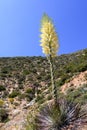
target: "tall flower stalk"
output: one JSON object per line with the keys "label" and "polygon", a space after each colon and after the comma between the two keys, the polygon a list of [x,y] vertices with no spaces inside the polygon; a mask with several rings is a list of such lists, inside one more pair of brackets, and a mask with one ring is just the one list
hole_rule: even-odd
{"label": "tall flower stalk", "polygon": [[45,54],[50,64],[51,79],[52,87],[52,93],[53,97],[55,100],[56,103],[57,101],[57,89],[55,83],[55,81],[54,76],[55,78],[54,73],[54,69],[53,58],[56,57],[59,46],[58,42],[58,38],[56,33],[55,28],[53,24],[51,19],[45,14],[44,14],[42,18],[41,27],[41,33],[40,38],[41,36],[41,42],[40,40],[41,44],[40,44],[42,47],[43,53]]}

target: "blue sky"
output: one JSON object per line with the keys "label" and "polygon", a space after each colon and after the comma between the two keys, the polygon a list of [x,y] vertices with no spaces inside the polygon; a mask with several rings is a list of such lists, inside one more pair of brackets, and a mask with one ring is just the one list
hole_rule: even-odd
{"label": "blue sky", "polygon": [[41,47],[39,46],[40,42],[39,43],[40,37],[39,38],[40,33],[40,21],[44,12],[48,14],[53,20],[59,37],[60,48],[59,49],[59,54],[71,53],[82,49],[87,48],[87,0],[0,0],[0,57],[9,56],[39,56],[39,55],[43,56]]}

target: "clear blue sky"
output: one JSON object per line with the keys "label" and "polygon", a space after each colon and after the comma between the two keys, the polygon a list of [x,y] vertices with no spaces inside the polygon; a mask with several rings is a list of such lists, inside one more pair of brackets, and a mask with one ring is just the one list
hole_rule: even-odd
{"label": "clear blue sky", "polygon": [[53,19],[56,29],[57,32],[59,36],[59,40],[60,44],[59,54],[71,53],[72,52],[86,48],[87,48],[87,0],[0,0],[0,57],[7,56],[36,56],[40,55],[43,56],[41,48],[39,45],[40,44],[39,40],[41,39],[39,38],[40,32],[40,21],[43,14],[45,12]]}

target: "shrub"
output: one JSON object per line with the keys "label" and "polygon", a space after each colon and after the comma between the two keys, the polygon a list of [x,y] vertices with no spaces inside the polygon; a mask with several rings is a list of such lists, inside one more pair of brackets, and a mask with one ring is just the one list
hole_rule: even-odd
{"label": "shrub", "polygon": [[9,98],[10,103],[13,104],[14,100],[13,98]]}
{"label": "shrub", "polygon": [[37,97],[36,101],[38,102],[39,101],[44,99],[44,95],[42,94],[38,94]]}
{"label": "shrub", "polygon": [[13,90],[11,94],[9,94],[9,98],[14,98],[20,94],[20,92],[16,90]]}
{"label": "shrub", "polygon": [[2,91],[6,90],[5,86],[1,85],[0,86],[0,91]]}
{"label": "shrub", "polygon": [[20,99],[18,100],[25,99],[26,95],[27,94],[23,93],[18,96],[19,98]]}
{"label": "shrub", "polygon": [[66,96],[68,101],[75,101],[73,102],[78,103],[82,105],[86,103],[87,101],[87,89],[86,84],[83,84],[80,88],[76,89],[76,90],[72,88],[68,89],[67,94]]}
{"label": "shrub", "polygon": [[1,98],[0,100],[0,106],[1,108],[4,104],[4,102]]}
{"label": "shrub", "polygon": [[4,98],[8,97],[9,93],[8,90],[5,90],[3,93],[2,98]]}
{"label": "shrub", "polygon": [[29,70],[23,70],[23,75],[28,75],[29,74]]}
{"label": "shrub", "polygon": [[23,89],[23,84],[19,84],[18,88],[21,89]]}
{"label": "shrub", "polygon": [[26,93],[30,94],[28,93],[33,93],[33,89],[31,87],[27,89],[26,92]]}
{"label": "shrub", "polygon": [[87,94],[84,94],[83,98],[85,98],[83,99],[87,101]]}
{"label": "shrub", "polygon": [[2,71],[2,73],[7,74],[8,72],[8,68],[3,68]]}
{"label": "shrub", "polygon": [[48,95],[47,100],[51,100],[52,99],[52,95]]}
{"label": "shrub", "polygon": [[28,101],[30,101],[34,98],[35,94],[33,93],[35,93],[32,88],[28,88],[25,93]]}
{"label": "shrub", "polygon": [[1,108],[0,109],[0,122],[5,122],[8,118],[8,114],[6,110]]}

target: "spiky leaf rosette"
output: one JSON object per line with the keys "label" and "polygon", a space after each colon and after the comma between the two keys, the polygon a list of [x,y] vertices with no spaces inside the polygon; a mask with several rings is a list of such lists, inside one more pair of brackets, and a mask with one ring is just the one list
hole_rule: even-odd
{"label": "spiky leaf rosette", "polygon": [[40,44],[42,47],[43,53],[47,56],[52,55],[50,56],[55,57],[57,55],[58,47],[59,47],[57,34],[56,33],[55,28],[53,24],[51,19],[45,14],[45,16],[44,14],[42,19],[41,26],[41,36],[40,34],[41,40],[41,44]]}
{"label": "spiky leaf rosette", "polygon": [[58,106],[59,106],[60,103],[60,111],[58,107],[57,106],[57,103],[55,107],[55,104],[53,105],[48,105],[42,108],[39,114],[37,115],[35,120],[36,124],[36,130],[79,130],[79,126],[81,126],[81,127],[87,123],[87,111],[86,111],[77,104],[71,103],[69,103],[65,100],[60,100],[60,102],[58,102]]}

